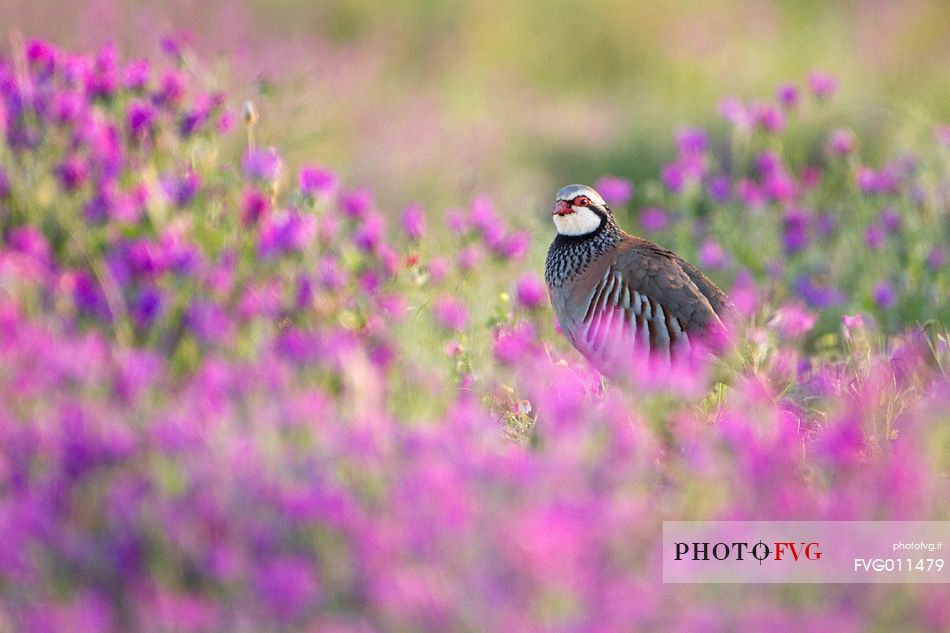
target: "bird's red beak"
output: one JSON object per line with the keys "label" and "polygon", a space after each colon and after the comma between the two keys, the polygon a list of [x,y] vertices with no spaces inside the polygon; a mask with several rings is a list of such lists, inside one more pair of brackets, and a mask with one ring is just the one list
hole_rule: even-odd
{"label": "bird's red beak", "polygon": [[555,205],[551,214],[561,216],[573,213],[573,207],[568,201],[558,200]]}

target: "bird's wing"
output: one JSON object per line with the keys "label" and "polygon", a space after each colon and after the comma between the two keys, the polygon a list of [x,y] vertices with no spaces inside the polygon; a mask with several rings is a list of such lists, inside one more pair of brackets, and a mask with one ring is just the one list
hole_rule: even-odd
{"label": "bird's wing", "polygon": [[[572,337],[580,350],[590,358],[597,360],[629,348],[639,352],[669,356],[670,352],[689,352],[691,336],[694,341],[713,325],[721,327],[722,323],[709,299],[682,264],[682,260],[669,251],[646,241],[631,240],[622,244],[604,261],[590,269],[589,274],[596,276],[596,282],[585,286],[592,289],[572,302],[576,307]],[[703,275],[699,280],[720,293],[712,295],[718,303],[728,304],[726,296]]]}

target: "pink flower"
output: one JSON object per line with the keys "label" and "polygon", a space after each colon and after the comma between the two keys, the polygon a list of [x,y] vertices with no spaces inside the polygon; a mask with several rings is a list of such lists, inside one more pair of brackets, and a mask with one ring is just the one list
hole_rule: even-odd
{"label": "pink flower", "polygon": [[452,331],[460,331],[466,328],[468,317],[468,312],[462,303],[453,297],[447,296],[443,296],[437,300],[433,309],[433,314],[438,325],[447,330]]}
{"label": "pink flower", "polygon": [[421,239],[425,232],[426,225],[424,212],[420,204],[412,204],[405,208],[401,217],[401,222],[403,230],[409,239],[415,241]]}
{"label": "pink flower", "polygon": [[535,274],[527,273],[517,280],[515,293],[517,302],[521,307],[531,310],[543,306],[546,300],[546,289],[542,281]]}
{"label": "pink flower", "polygon": [[615,207],[621,207],[627,204],[632,197],[634,189],[632,183],[628,180],[610,176],[606,176],[599,179],[595,182],[594,187],[604,198],[608,205]]}
{"label": "pink flower", "polygon": [[302,192],[311,195],[330,195],[335,191],[336,185],[336,176],[330,170],[314,166],[304,166],[299,173],[299,185]]}
{"label": "pink flower", "polygon": [[817,100],[821,101],[832,97],[837,90],[838,86],[838,80],[832,75],[828,73],[820,71],[813,71],[808,78],[808,82],[813,95]]}

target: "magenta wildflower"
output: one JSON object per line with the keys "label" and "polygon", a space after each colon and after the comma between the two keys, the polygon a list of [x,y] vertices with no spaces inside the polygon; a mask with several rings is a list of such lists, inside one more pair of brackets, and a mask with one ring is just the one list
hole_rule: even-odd
{"label": "magenta wildflower", "polygon": [[785,118],[783,112],[772,104],[765,102],[760,102],[753,105],[752,110],[752,118],[758,128],[766,132],[773,133],[781,132],[785,127]]}
{"label": "magenta wildflower", "polygon": [[79,189],[86,181],[88,173],[88,167],[86,161],[78,155],[72,154],[65,159],[59,166],[57,170],[57,174],[61,185],[66,192],[73,192]]}
{"label": "magenta wildflower", "polygon": [[742,130],[746,130],[751,127],[752,119],[748,109],[742,102],[735,98],[731,97],[727,97],[720,101],[719,106],[719,113],[736,128]]}
{"label": "magenta wildflower", "polygon": [[146,88],[150,77],[150,66],[148,60],[140,60],[129,63],[126,67],[124,78],[124,84],[126,88],[135,92],[142,91]]}
{"label": "magenta wildflower", "polygon": [[499,255],[509,260],[513,261],[522,259],[527,253],[529,249],[531,240],[531,234],[526,231],[515,231],[508,234],[494,250]]}
{"label": "magenta wildflower", "polygon": [[864,321],[862,315],[859,314],[855,315],[842,315],[842,321],[846,329],[851,330],[862,328],[864,327]]}
{"label": "magenta wildflower", "polygon": [[820,71],[813,71],[808,78],[808,83],[812,93],[816,100],[822,101],[831,98],[837,90],[838,86],[838,81],[833,75]]}
{"label": "magenta wildflower", "polygon": [[474,245],[463,247],[457,256],[457,265],[461,271],[468,272],[477,268],[482,259],[482,251]]}
{"label": "magenta wildflower", "polygon": [[594,187],[604,198],[608,205],[615,207],[622,207],[626,205],[632,197],[634,189],[631,181],[625,179],[609,176],[599,178],[595,183]]}
{"label": "magenta wildflower", "polygon": [[243,156],[242,167],[244,172],[247,177],[254,180],[258,180],[266,182],[273,182],[277,179],[281,166],[282,162],[279,154],[275,148],[262,148],[260,149],[251,149]]}
{"label": "magenta wildflower", "polygon": [[865,230],[865,245],[871,250],[879,250],[884,243],[886,234],[883,228],[877,224],[872,224]]}
{"label": "magenta wildflower", "polygon": [[466,328],[468,317],[468,312],[463,304],[455,298],[448,296],[443,296],[436,300],[433,310],[433,314],[437,323],[443,328],[450,331],[460,331]]}
{"label": "magenta wildflower", "polygon": [[162,179],[162,187],[165,193],[172,202],[180,208],[187,206],[194,198],[200,185],[198,174],[190,170],[179,176],[175,176],[169,175]]}
{"label": "magenta wildflower", "polygon": [[413,241],[417,241],[421,239],[425,233],[426,224],[425,221],[425,214],[420,204],[411,204],[403,212],[401,218],[402,229],[408,238]]}
{"label": "magenta wildflower", "polygon": [[684,126],[679,129],[676,134],[676,142],[678,150],[681,155],[701,155],[707,151],[709,144],[708,135],[704,129],[697,127]]}
{"label": "magenta wildflower", "polygon": [[647,232],[656,232],[665,229],[669,223],[669,219],[667,213],[664,209],[657,207],[649,207],[641,210],[639,217],[639,223],[643,230]]}
{"label": "magenta wildflower", "polygon": [[849,129],[844,128],[840,128],[833,131],[829,141],[829,147],[831,152],[839,156],[846,156],[852,153],[855,147],[855,137],[853,132]]}
{"label": "magenta wildflower", "polygon": [[371,212],[363,216],[362,220],[353,236],[353,242],[357,247],[366,252],[373,252],[378,248],[383,239],[386,226],[385,219],[381,214],[375,212]]}
{"label": "magenta wildflower", "polygon": [[783,243],[786,254],[793,254],[804,250],[808,244],[808,238],[809,216],[805,211],[798,209],[790,209],[785,212],[783,220]]}
{"label": "magenta wildflower", "polygon": [[664,166],[661,173],[661,180],[668,190],[673,193],[678,193],[682,192],[685,183],[685,179],[681,165],[677,162],[672,162]]}
{"label": "magenta wildflower", "polygon": [[699,250],[698,258],[700,263],[705,267],[712,269],[719,269],[725,266],[726,262],[726,257],[725,252],[719,242],[713,239],[708,239],[704,241]]}
{"label": "magenta wildflower", "polygon": [[493,351],[496,358],[502,363],[508,365],[515,365],[524,358],[526,354],[530,352],[534,346],[535,336],[534,330],[530,323],[521,322],[515,325],[498,329],[494,334]]}
{"label": "magenta wildflower", "polygon": [[368,189],[362,188],[341,195],[340,206],[345,216],[353,218],[361,218],[374,208],[375,204],[371,193]]}
{"label": "magenta wildflower", "polygon": [[779,86],[776,92],[776,95],[779,102],[785,109],[790,110],[794,109],[798,106],[799,100],[799,94],[798,89],[794,84],[788,83],[784,83]]}
{"label": "magenta wildflower", "polygon": [[934,246],[929,253],[926,262],[928,267],[932,270],[936,271],[942,269],[947,264],[948,256],[946,247],[940,246]]}
{"label": "magenta wildflower", "polygon": [[331,195],[335,192],[336,186],[336,177],[332,171],[316,166],[305,166],[300,169],[299,176],[299,186],[302,192],[309,195]]}
{"label": "magenta wildflower", "polygon": [[241,222],[246,226],[253,226],[257,224],[270,213],[271,205],[270,197],[253,188],[248,187],[242,194],[241,207]]}
{"label": "magenta wildflower", "polygon": [[547,297],[547,292],[544,283],[535,275],[529,273],[523,275],[517,280],[516,285],[515,293],[517,304],[523,308],[531,310],[541,307],[546,303]]}
{"label": "magenta wildflower", "polygon": [[770,322],[770,325],[776,328],[783,337],[790,340],[795,340],[800,338],[812,330],[817,322],[817,316],[807,310],[801,304],[791,304],[785,306],[778,310]]}
{"label": "magenta wildflower", "polygon": [[888,309],[894,305],[896,297],[893,287],[887,281],[881,281],[874,287],[872,295],[874,301],[877,306],[883,309]]}

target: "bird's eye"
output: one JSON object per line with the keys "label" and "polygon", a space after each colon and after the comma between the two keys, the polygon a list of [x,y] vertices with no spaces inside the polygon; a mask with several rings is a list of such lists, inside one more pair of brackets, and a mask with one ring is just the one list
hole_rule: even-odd
{"label": "bird's eye", "polygon": [[573,206],[585,207],[590,204],[590,199],[585,196],[579,196],[573,200]]}

